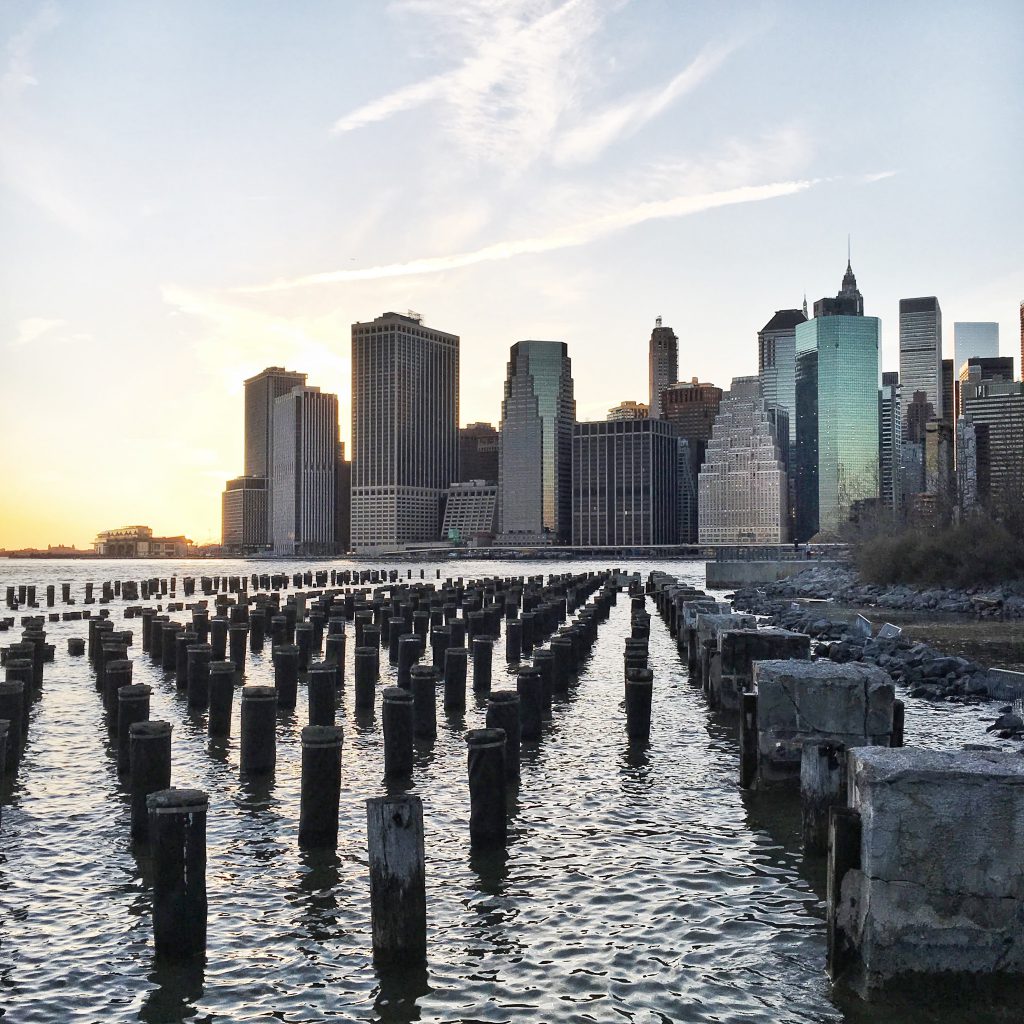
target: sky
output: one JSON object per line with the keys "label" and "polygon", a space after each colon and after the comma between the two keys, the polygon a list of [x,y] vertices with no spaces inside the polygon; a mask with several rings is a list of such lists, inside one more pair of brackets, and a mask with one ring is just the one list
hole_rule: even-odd
{"label": "sky", "polygon": [[860,3],[656,0],[148,0],[0,0],[0,548],[90,543],[99,530],[136,523],[203,542],[219,540],[222,484],[242,472],[242,380],[271,364],[306,371],[311,384],[339,394],[343,440],[350,434],[350,327],[387,311],[417,310],[427,325],[461,335],[461,422],[498,421],[508,346],[527,337],[568,342],[580,419],[595,419],[624,399],[647,399],[647,341],[657,315],[679,336],[679,373],[727,387],[732,377],[757,372],[757,332],[775,311],[837,292],[846,266],[848,235],[867,314],[882,318],[883,368],[898,369],[898,303],[901,296],[938,295],[950,357],[955,320],[998,320],[1003,354],[1019,355],[1018,307],[1024,296],[1024,6],[1017,1],[908,0]]}

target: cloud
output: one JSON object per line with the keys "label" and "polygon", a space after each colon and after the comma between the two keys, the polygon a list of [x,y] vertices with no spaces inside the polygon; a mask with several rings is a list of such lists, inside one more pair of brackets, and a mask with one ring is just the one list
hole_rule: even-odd
{"label": "cloud", "polygon": [[865,184],[870,184],[896,176],[899,172],[896,170],[888,170],[884,171],[864,174],[861,179]]}
{"label": "cloud", "polygon": [[20,31],[11,37],[6,46],[7,66],[0,80],[0,98],[11,102],[28,88],[39,83],[34,72],[33,51],[38,40],[60,25],[61,16],[53,4],[45,3]]}
{"label": "cloud", "polygon": [[51,319],[39,317],[32,317],[19,320],[14,338],[8,342],[8,349],[20,349],[31,345],[49,333],[60,328],[67,326],[67,321],[60,319]]}
{"label": "cloud", "polygon": [[581,124],[567,133],[557,147],[555,157],[557,163],[565,164],[593,161],[606,148],[621,138],[630,136],[663,112],[678,99],[694,89],[718,69],[727,58],[740,44],[741,40],[737,39],[729,44],[705,47],[691,63],[661,87],[638,92],[596,114],[586,117]]}
{"label": "cloud", "polygon": [[280,279],[265,285],[242,287],[233,290],[242,293],[261,293],[283,291],[303,287],[429,274],[459,269],[476,264],[508,259],[522,255],[542,253],[585,245],[609,234],[653,220],[684,216],[730,205],[762,201],[802,192],[817,183],[813,180],[793,180],[692,195],[679,195],[668,199],[637,202],[544,235],[499,242],[470,251],[366,268],[329,271],[290,279]]}
{"label": "cloud", "polygon": [[500,166],[505,172],[514,173],[549,151],[560,119],[577,108],[584,85],[590,79],[593,56],[588,45],[610,15],[627,1],[571,0],[555,5],[545,0],[512,0],[498,5],[491,0],[472,0],[453,10],[450,4],[433,2],[400,5],[398,9],[429,18],[429,33],[440,36],[439,56],[450,61],[452,53],[467,52],[458,67],[403,87],[368,102],[338,119],[332,129],[336,134],[355,131],[431,102],[442,102],[447,110],[439,126],[471,160]]}

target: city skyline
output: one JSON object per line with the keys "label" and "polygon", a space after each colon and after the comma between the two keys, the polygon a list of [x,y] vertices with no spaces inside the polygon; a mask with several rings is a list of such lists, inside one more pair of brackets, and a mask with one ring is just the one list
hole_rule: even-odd
{"label": "city skyline", "polygon": [[[203,541],[219,536],[221,489],[242,467],[242,381],[275,364],[308,374],[310,384],[339,396],[342,440],[350,443],[349,324],[409,306],[462,337],[460,424],[499,421],[506,353],[521,338],[556,338],[570,348],[580,420],[602,419],[609,408],[648,395],[647,340],[658,315],[679,337],[679,377],[727,385],[757,371],[757,331],[778,311],[833,293],[852,232],[853,261],[873,315],[882,319],[881,367],[898,367],[898,302],[910,295],[937,295],[945,318],[944,356],[952,356],[953,322],[999,322],[1002,355],[1017,356],[1023,276],[1013,228],[1024,212],[1015,179],[1021,144],[1010,128],[1021,90],[1013,38],[1024,17],[1010,2],[974,12],[952,4],[906,6],[843,22],[842,44],[835,42],[838,15],[809,4],[671,11],[652,3],[511,3],[496,25],[482,4],[311,5],[294,17],[248,18],[242,4],[168,10],[157,20],[134,8],[83,3],[9,5],[0,14],[0,207],[4,236],[0,325],[1,546],[89,543],[97,531],[132,522]],[[85,438],[126,474],[100,469],[78,449]],[[800,76],[782,73],[781,47],[799,56]],[[400,144],[416,173],[382,160]],[[957,38],[958,61],[948,61],[948,39]],[[377,74],[382,52],[399,56]],[[237,58],[240,26],[249,60]]]}

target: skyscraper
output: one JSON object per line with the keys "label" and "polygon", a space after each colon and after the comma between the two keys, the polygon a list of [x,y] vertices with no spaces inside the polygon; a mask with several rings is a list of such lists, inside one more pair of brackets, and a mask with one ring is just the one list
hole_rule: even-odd
{"label": "skyscraper", "polygon": [[808,319],[800,309],[779,309],[758,333],[758,367],[762,396],[767,403],[779,406],[788,412],[790,424],[790,441],[795,444],[796,431],[795,380],[796,369],[795,330],[797,325]]}
{"label": "skyscraper", "polygon": [[368,323],[352,324],[352,545],[355,550],[399,546],[414,542],[436,540],[440,529],[443,501],[449,485],[457,479],[459,452],[459,337],[424,326],[419,316],[387,312]]}
{"label": "skyscraper", "polygon": [[678,521],[677,439],[671,425],[663,421],[641,418],[576,423],[573,433],[572,485],[572,544],[588,546],[672,544],[676,542]]}
{"label": "skyscraper", "polygon": [[971,357],[997,357],[999,353],[999,324],[995,322],[954,322],[954,370],[958,374],[963,364]]}
{"label": "skyscraper", "polygon": [[956,400],[955,396],[956,386],[956,378],[953,359],[943,359],[940,364],[941,374],[942,404],[943,412],[942,419],[951,426],[954,421]]}
{"label": "skyscraper", "polygon": [[268,480],[262,476],[242,477],[227,481],[222,496],[222,546],[231,553],[246,554],[268,549]]}
{"label": "skyscraper", "polygon": [[644,403],[639,403],[631,400],[627,400],[608,410],[606,419],[610,421],[615,421],[641,419],[649,418],[649,406]]}
{"label": "skyscraper", "polygon": [[848,264],[843,279],[841,289],[834,298],[826,297],[815,301],[813,309],[815,318],[834,316],[864,316],[864,310],[863,297],[859,290],[849,257]]}
{"label": "skyscraper", "polygon": [[273,548],[276,553],[301,555],[332,554],[336,549],[337,466],[339,447],[338,401],[336,395],[323,393],[316,387],[298,386],[275,400],[273,452]]}
{"label": "skyscraper", "polygon": [[900,299],[899,315],[900,377],[905,407],[911,401],[915,392],[924,391],[932,408],[931,416],[940,420],[944,417],[941,368],[942,356],[942,323],[939,303],[935,296]]}
{"label": "skyscraper", "polygon": [[656,325],[652,332],[649,344],[649,416],[654,419],[660,419],[663,415],[661,400],[662,391],[678,379],[678,340],[672,328],[662,326],[662,319],[659,315],[656,319]]}
{"label": "skyscraper", "polygon": [[979,367],[971,367],[969,379],[961,384],[961,399],[963,415],[975,428],[977,449],[977,493],[980,501],[998,500],[1015,504],[1018,508],[1024,496],[1024,383],[999,379],[983,380]]}
{"label": "skyscraper", "polygon": [[[816,318],[796,326],[796,346],[798,362],[798,390],[800,386],[800,354],[816,350],[816,437],[812,440],[805,423],[805,451],[801,453],[800,403],[798,394],[797,456],[798,474],[803,466],[802,485],[808,484],[806,446],[817,443],[818,530],[834,534],[849,517],[850,507],[856,502],[879,497],[879,379],[880,321],[863,315],[863,304],[849,262],[842,290],[836,300],[821,300],[815,303]],[[828,309],[860,309],[858,313],[828,312]],[[938,366],[932,384],[938,385]],[[801,482],[798,478],[798,514]],[[808,363],[804,381],[811,370]]]}
{"label": "skyscraper", "polygon": [[782,427],[788,444],[788,419],[770,417],[767,404],[760,395],[760,383],[757,377],[734,378],[730,391],[723,397],[698,482],[699,543],[704,544],[780,544],[789,541],[789,518],[787,477],[777,431]]}
{"label": "skyscraper", "polygon": [[499,447],[499,527],[502,543],[568,543],[571,533],[572,499],[572,429],[576,418],[571,363],[565,342],[528,340],[512,345],[504,389]]}
{"label": "skyscraper", "polygon": [[351,461],[346,459],[345,444],[339,441],[336,469],[335,537],[336,553],[347,553],[351,547],[351,502],[352,468]]}
{"label": "skyscraper", "polygon": [[902,415],[899,375],[895,372],[884,372],[882,376],[882,384],[879,394],[879,457],[880,499],[883,507],[894,515],[898,515],[902,507],[902,444],[903,440]]}
{"label": "skyscraper", "polygon": [[819,531],[818,414],[818,353],[815,347],[797,354],[795,395],[797,424],[796,433],[796,450],[793,462],[795,508],[794,513],[796,539],[801,542],[809,541]]}
{"label": "skyscraper", "polygon": [[498,479],[499,433],[491,423],[478,422],[459,429],[459,481],[483,480],[495,485]]}

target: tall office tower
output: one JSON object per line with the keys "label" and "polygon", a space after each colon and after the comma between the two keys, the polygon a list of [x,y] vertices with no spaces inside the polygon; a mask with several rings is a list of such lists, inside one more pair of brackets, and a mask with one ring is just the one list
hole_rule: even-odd
{"label": "tall office tower", "polygon": [[[848,520],[851,507],[855,502],[877,498],[879,493],[879,408],[878,404],[880,323],[876,317],[864,317],[861,302],[858,314],[832,314],[819,316],[796,327],[797,358],[807,351],[817,351],[817,436],[818,530],[833,534]],[[798,407],[797,442],[800,446],[800,411]]]}
{"label": "tall office tower", "polygon": [[264,476],[242,477],[227,481],[222,496],[222,546],[231,553],[245,554],[265,550],[268,546],[268,481]]}
{"label": "tall office tower", "polygon": [[834,316],[864,316],[864,310],[863,297],[858,288],[855,276],[849,259],[843,279],[841,289],[834,298],[826,297],[815,302],[813,308],[814,318]]}
{"label": "tall office tower", "polygon": [[957,499],[961,514],[972,510],[978,505],[978,480],[977,433],[974,424],[962,415],[956,422],[955,435]]}
{"label": "tall office tower", "polygon": [[436,540],[440,529],[443,500],[448,487],[458,476],[459,442],[459,336],[426,327],[419,316],[386,312],[371,322],[352,324],[352,546],[355,551]]}
{"label": "tall office tower", "polygon": [[527,340],[512,345],[504,389],[499,446],[499,528],[503,544],[569,543],[572,526],[572,431],[576,416],[571,362],[564,342]]}
{"label": "tall office tower", "polygon": [[351,503],[352,463],[345,458],[345,444],[339,441],[337,459],[336,480],[335,527],[335,543],[336,553],[343,554],[351,549]]}
{"label": "tall office tower", "polygon": [[1019,369],[1019,375],[1018,379],[1024,380],[1024,300],[1020,304],[1019,314],[1020,322],[1020,361],[1018,365]]}
{"label": "tall office tower", "polygon": [[455,542],[465,542],[485,538],[488,542],[493,540],[496,530],[498,484],[479,479],[453,483],[447,492],[440,539]]}
{"label": "tall office tower", "polygon": [[790,442],[795,444],[796,417],[795,406],[795,330],[797,325],[808,320],[804,312],[798,309],[777,310],[774,315],[758,334],[758,368],[762,395],[766,403],[779,406],[787,411],[790,421]]}
{"label": "tall office tower", "polygon": [[696,544],[698,536],[698,524],[697,479],[693,472],[689,440],[680,436],[677,440],[677,469],[679,485],[679,501],[678,544]]}
{"label": "tall office tower", "polygon": [[459,429],[459,481],[483,480],[496,485],[498,479],[499,437],[497,429],[489,423],[478,422]]}
{"label": "tall office tower", "polygon": [[901,398],[898,372],[883,372],[882,377],[882,386],[879,392],[879,460],[880,498],[883,508],[895,515],[899,514],[902,508],[902,443],[903,439]]}
{"label": "tall office tower", "polygon": [[649,345],[649,416],[654,419],[663,418],[662,391],[678,379],[678,340],[672,328],[662,326],[662,319],[659,315],[656,320],[656,325],[652,332]]}
{"label": "tall office tower", "polygon": [[275,400],[295,388],[306,384],[307,374],[288,370],[281,367],[269,367],[244,382],[245,391],[244,406],[244,476],[249,477],[265,476],[267,483],[267,523],[265,529],[266,543],[271,543],[273,535],[273,467],[272,463],[274,428],[273,417]]}
{"label": "tall office tower", "polygon": [[950,515],[955,499],[955,480],[953,454],[954,432],[952,425],[943,420],[933,420],[928,421],[925,434],[924,451],[925,492],[929,495],[934,514]]}
{"label": "tall office tower", "polygon": [[969,380],[961,384],[961,400],[964,418],[974,425],[977,448],[977,491],[979,500],[983,502],[995,499],[1019,504],[1024,496],[1024,384],[1019,381],[983,380],[979,367],[971,367]]}
{"label": "tall office tower", "polygon": [[900,300],[899,329],[900,363],[899,370],[905,406],[911,402],[915,392],[923,391],[932,409],[931,418],[944,419],[942,376],[942,320],[938,300],[933,296]]}
{"label": "tall office tower", "polygon": [[943,412],[942,420],[952,426],[955,417],[956,391],[956,377],[954,371],[954,359],[942,359],[941,365],[942,402]]}
{"label": "tall office tower", "polygon": [[673,544],[677,541],[678,518],[677,440],[672,426],[662,420],[640,419],[576,423],[573,432],[572,484],[572,544],[579,546],[621,546]]}
{"label": "tall office tower", "polygon": [[796,451],[793,459],[795,539],[805,543],[819,532],[818,391],[818,353],[816,349],[810,349],[797,355],[795,394],[797,427],[796,432]]}
{"label": "tall office tower", "polygon": [[901,396],[905,406],[903,413],[903,427],[905,438],[912,443],[923,443],[927,422],[935,417],[932,405],[924,391],[916,391],[909,402],[905,402],[905,396]]}
{"label": "tall office tower", "polygon": [[770,417],[768,404],[761,398],[759,377],[734,378],[730,391],[723,397],[698,482],[699,544],[780,544],[789,541],[789,513],[787,477],[777,431],[782,426],[788,444],[788,420]]}
{"label": "tall office tower", "polygon": [[662,392],[662,403],[663,417],[673,425],[678,436],[686,438],[691,442],[690,447],[691,462],[695,480],[703,462],[704,454],[722,398],[722,389],[712,384],[699,382],[697,378],[692,378],[691,383],[681,382],[672,384]]}
{"label": "tall office tower", "polygon": [[954,322],[954,367],[957,374],[964,363],[971,357],[997,357],[999,353],[999,324],[995,322]]}
{"label": "tall office tower", "polygon": [[957,419],[962,414],[961,397],[961,389],[963,385],[972,379],[972,371],[976,370],[975,375],[978,381],[1000,380],[1009,381],[1014,381],[1014,356],[997,356],[995,357],[969,357],[958,370],[955,395]]}
{"label": "tall office tower", "polygon": [[606,419],[610,421],[617,421],[649,418],[649,406],[643,403],[639,403],[631,400],[627,400],[612,408],[608,411]]}
{"label": "tall office tower", "polygon": [[273,548],[277,554],[312,555],[334,553],[336,542],[336,479],[339,443],[338,400],[336,395],[321,392],[318,387],[298,386],[275,400],[273,417],[274,429],[272,458],[273,472]]}

